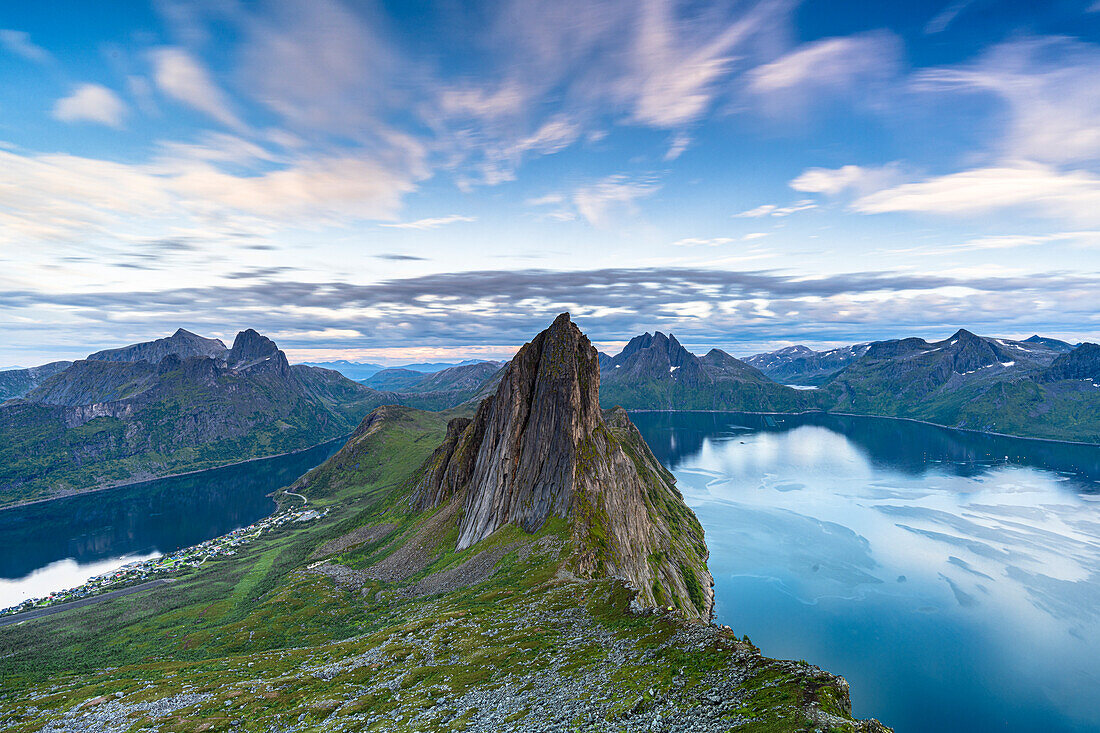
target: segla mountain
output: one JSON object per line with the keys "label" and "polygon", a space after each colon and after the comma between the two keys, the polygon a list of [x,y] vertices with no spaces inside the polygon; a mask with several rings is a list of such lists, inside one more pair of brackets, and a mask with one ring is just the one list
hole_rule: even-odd
{"label": "segla mountain", "polygon": [[377,391],[325,369],[290,364],[274,342],[250,329],[240,332],[229,349],[219,339],[207,339],[181,329],[168,338],[95,353],[80,361],[38,368],[22,397],[0,404],[0,506],[298,450],[345,435],[376,405],[403,403],[439,410],[463,402],[475,391],[468,385],[410,394]]}
{"label": "segla mountain", "polygon": [[415,505],[426,510],[450,501],[462,504],[456,549],[462,550],[484,539],[509,522],[535,533],[551,516],[573,520],[572,540],[576,553],[575,572],[585,577],[609,573],[631,580],[645,605],[674,605],[690,617],[709,619],[713,606],[712,579],[705,566],[706,550],[700,526],[621,408],[604,416],[599,406],[600,376],[597,352],[564,313],[551,326],[518,352],[503,376],[495,396],[482,402],[472,420],[455,419],[449,426],[447,439],[425,466],[425,475],[414,495]]}
{"label": "segla mountain", "polygon": [[318,516],[311,522],[290,522],[227,555],[184,570],[168,586],[7,627],[0,636],[0,725],[69,730],[114,730],[120,726],[190,730],[304,731],[628,731],[886,731],[880,723],[852,719],[846,681],[803,662],[774,661],[729,629],[708,624],[714,602],[703,530],[623,410],[600,410],[598,355],[565,313],[521,350],[504,371],[495,392],[476,407],[436,413],[391,404],[373,409],[338,453],[276,497],[283,510],[312,508]]}

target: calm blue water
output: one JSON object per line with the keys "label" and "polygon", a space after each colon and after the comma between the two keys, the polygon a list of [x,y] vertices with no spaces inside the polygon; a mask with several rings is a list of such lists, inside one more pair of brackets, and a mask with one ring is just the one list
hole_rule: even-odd
{"label": "calm blue water", "polygon": [[849,679],[855,715],[877,717],[900,733],[983,731],[1073,733],[1100,730],[1100,448],[991,437],[886,419],[817,416],[764,416],[711,413],[635,413],[632,417],[657,455],[676,475],[679,487],[705,527],[716,588],[718,620],[747,635],[769,656],[806,660]]}
{"label": "calm blue water", "polygon": [[8,509],[0,511],[0,608],[6,608],[27,599],[80,585],[90,578],[132,562],[188,547],[252,523],[273,512],[276,506],[269,494],[288,484],[338,451],[346,439],[335,440],[301,452],[206,471]]}

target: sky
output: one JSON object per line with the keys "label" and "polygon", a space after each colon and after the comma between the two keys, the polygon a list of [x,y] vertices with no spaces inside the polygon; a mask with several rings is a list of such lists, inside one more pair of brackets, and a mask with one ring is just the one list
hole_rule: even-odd
{"label": "sky", "polygon": [[797,343],[820,347],[913,335],[942,339],[960,327],[999,337],[1056,336],[1072,341],[1100,339],[1100,0],[846,2],[842,0],[419,1],[219,0],[90,3],[57,1],[0,5],[0,365],[31,365],[170,334],[178,327],[227,340],[249,326],[274,338],[293,360],[416,361],[506,357],[565,309],[602,349],[612,351],[638,332],[663,330],[698,352],[717,346],[739,356]]}

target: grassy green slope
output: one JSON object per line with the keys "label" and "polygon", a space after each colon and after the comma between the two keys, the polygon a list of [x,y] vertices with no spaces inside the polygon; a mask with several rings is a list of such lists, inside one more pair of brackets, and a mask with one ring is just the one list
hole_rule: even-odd
{"label": "grassy green slope", "polygon": [[[715,727],[753,731],[882,730],[850,719],[845,683],[806,664],[765,659],[751,644],[717,628],[687,623],[673,613],[635,615],[627,610],[632,593],[618,580],[577,581],[561,568],[562,557],[571,537],[567,522],[551,521],[533,536],[509,526],[461,553],[454,552],[454,537],[435,530],[453,505],[418,514],[406,502],[415,471],[444,437],[447,415],[389,407],[377,410],[339,454],[294,485],[314,506],[330,508],[327,517],[314,523],[285,525],[230,556],[188,570],[170,585],[0,630],[0,729],[25,733],[39,730],[49,722],[68,721],[74,731],[97,717],[126,720],[134,731],[156,724],[161,731],[364,730],[382,731],[527,730],[536,725],[561,730],[650,730],[656,717],[667,721],[692,716]],[[379,567],[402,567],[411,573],[400,580],[386,580]],[[280,502],[300,502],[284,493]]]}

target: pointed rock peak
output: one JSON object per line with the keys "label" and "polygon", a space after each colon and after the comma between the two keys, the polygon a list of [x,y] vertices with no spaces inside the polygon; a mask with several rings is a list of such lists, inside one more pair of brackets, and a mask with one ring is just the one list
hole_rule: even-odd
{"label": "pointed rock peak", "polygon": [[957,340],[961,342],[971,342],[981,340],[977,335],[965,329],[961,328],[947,340]]}
{"label": "pointed rock peak", "polygon": [[230,350],[226,357],[226,361],[230,368],[239,369],[247,368],[268,360],[286,363],[286,358],[278,348],[275,342],[252,329],[247,329],[238,333]]}
{"label": "pointed rock peak", "polygon": [[655,337],[647,332],[646,333],[633,337],[615,358],[619,362],[623,361],[639,351],[649,348],[652,344]]}
{"label": "pointed rock peak", "polygon": [[458,543],[459,550],[473,544],[510,521],[530,532],[536,531],[551,514],[566,517],[572,502],[578,446],[593,433],[600,421],[598,360],[595,349],[566,314],[561,314],[550,327],[520,349],[506,371],[488,409],[478,413],[485,422],[482,441],[470,482],[477,489],[468,495]]}
{"label": "pointed rock peak", "polygon": [[241,354],[256,354],[265,353],[269,355],[278,350],[276,344],[270,339],[260,334],[253,329],[250,328],[243,331],[239,332],[235,338],[232,348],[233,352]]}
{"label": "pointed rock peak", "polygon": [[482,402],[473,420],[449,423],[447,437],[418,473],[410,501],[416,509],[426,509],[450,501],[461,502],[456,547],[461,550],[474,545],[508,523],[536,533],[552,517],[564,518],[572,527],[570,570],[584,577],[620,577],[631,581],[643,605],[675,605],[694,618],[708,619],[714,602],[701,527],[671,483],[675,480],[659,465],[624,411],[612,411],[605,417],[599,406],[600,377],[597,352],[583,333],[563,313],[544,331],[522,347],[503,372],[496,394]]}

